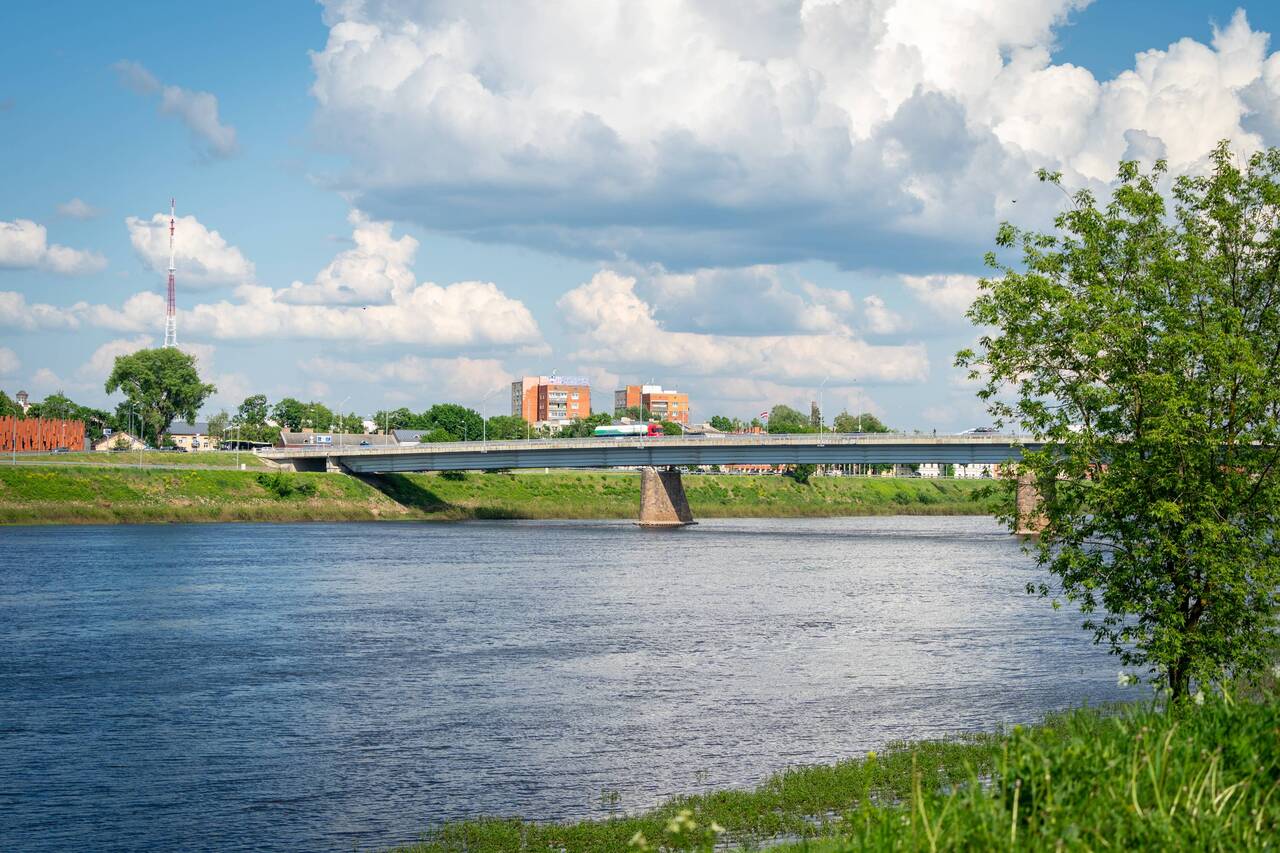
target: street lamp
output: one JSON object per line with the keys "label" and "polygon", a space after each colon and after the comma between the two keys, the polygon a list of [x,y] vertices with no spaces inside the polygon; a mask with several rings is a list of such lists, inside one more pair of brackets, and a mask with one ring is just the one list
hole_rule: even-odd
{"label": "street lamp", "polygon": [[825,420],[824,391],[825,385],[830,378],[828,374],[821,382],[819,388],[819,432],[825,431]]}
{"label": "street lamp", "polygon": [[487,400],[497,393],[503,390],[505,386],[500,386],[482,396],[482,444],[487,444]]}

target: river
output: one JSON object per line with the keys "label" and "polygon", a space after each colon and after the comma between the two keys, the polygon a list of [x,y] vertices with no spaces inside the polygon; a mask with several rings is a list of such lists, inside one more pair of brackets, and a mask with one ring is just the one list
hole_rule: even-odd
{"label": "river", "polygon": [[671,794],[751,784],[788,765],[835,761],[902,738],[930,737],[1034,720],[1047,710],[1135,696],[1116,687],[1117,662],[1092,645],[1075,612],[1055,611],[1023,590],[1039,574],[1018,544],[988,518],[893,518],[717,520],[679,531],[646,531],[621,522],[519,522],[0,528],[0,849],[351,850],[411,841],[435,821],[484,814],[556,819],[606,815],[601,792],[616,791],[621,809],[640,809]]}

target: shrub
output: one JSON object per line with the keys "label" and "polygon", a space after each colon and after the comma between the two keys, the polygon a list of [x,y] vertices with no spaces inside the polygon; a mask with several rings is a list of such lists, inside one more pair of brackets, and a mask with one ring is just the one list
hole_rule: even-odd
{"label": "shrub", "polygon": [[256,478],[257,482],[279,499],[286,499],[295,495],[302,497],[312,497],[317,490],[315,483],[305,481],[299,482],[295,481],[293,477],[283,472],[274,472],[272,473],[259,473]]}

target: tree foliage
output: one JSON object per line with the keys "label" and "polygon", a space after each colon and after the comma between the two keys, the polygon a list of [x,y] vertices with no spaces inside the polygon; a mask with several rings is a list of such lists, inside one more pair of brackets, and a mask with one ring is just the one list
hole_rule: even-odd
{"label": "tree foliage", "polygon": [[779,404],[773,407],[770,413],[767,430],[770,434],[785,433],[803,433],[813,431],[809,417],[799,411],[788,406]]}
{"label": "tree foliage", "polygon": [[834,417],[833,424],[835,431],[841,433],[887,433],[893,431],[886,425],[877,417],[871,413],[851,414],[847,411],[843,411]]}
{"label": "tree foliage", "polygon": [[496,415],[488,419],[486,427],[488,440],[510,440],[525,439],[531,435],[530,425],[521,417],[510,415]]}
{"label": "tree foliage", "polygon": [[1144,174],[1135,163],[1122,162],[1112,200],[1102,208],[1088,191],[1078,192],[1049,235],[1000,226],[997,246],[1021,251],[1020,269],[986,258],[998,274],[986,281],[968,316],[987,332],[974,351],[961,351],[956,361],[985,383],[979,393],[999,422],[1012,421],[1049,443],[1042,452],[1026,453],[1018,471],[1038,483],[1044,527],[1034,551],[1054,580],[1034,587],[1043,596],[1061,595],[1083,609],[1086,627],[1127,664],[1153,671],[1176,697],[1187,694],[1190,680],[1203,684],[1268,664],[1280,574],[1280,285],[1280,150],[1258,153],[1241,169],[1224,142],[1213,152],[1209,174],[1173,181],[1171,214],[1160,190],[1165,165]]}
{"label": "tree foliage", "polygon": [[113,369],[105,384],[107,394],[123,391],[129,405],[136,408],[141,415],[144,436],[155,443],[177,417],[193,422],[206,399],[216,390],[215,386],[200,380],[194,357],[175,348],[146,349],[116,358]]}

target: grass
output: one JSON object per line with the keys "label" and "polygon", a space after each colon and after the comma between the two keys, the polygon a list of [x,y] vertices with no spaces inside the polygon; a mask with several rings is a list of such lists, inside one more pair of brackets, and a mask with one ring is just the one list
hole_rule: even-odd
{"label": "grass", "polygon": [[1275,849],[1280,831],[1280,706],[1273,689],[1262,701],[1234,702],[1217,697],[1168,712],[1145,705],[1106,710],[1085,709],[1049,717],[1041,725],[954,740],[892,744],[880,753],[834,765],[791,769],[778,774],[754,790],[726,791],[675,799],[641,814],[563,824],[493,818],[447,823],[430,830],[419,843],[400,849],[406,853],[497,853],[552,850],[574,853],[628,850],[709,850],[715,845],[826,853],[860,850],[1208,850]]}
{"label": "grass", "polygon": [[[639,478],[634,472],[472,473],[456,475],[406,474],[354,477],[332,474],[261,471],[112,468],[71,465],[0,467],[0,523],[95,523],[114,522],[418,520],[429,519],[635,519],[639,510]],[[992,512],[991,502],[978,496],[978,481],[897,480],[862,478],[816,478],[807,486],[782,477],[687,475],[684,482],[695,517],[784,517],[889,514],[984,514]]]}
{"label": "grass", "polygon": [[[190,452],[186,453],[158,451],[124,452],[76,452],[61,454],[18,454],[18,462],[49,462],[63,464],[88,463],[95,465],[114,465],[125,466],[152,465],[166,466],[175,465],[233,469],[237,467],[237,453],[224,451]],[[250,469],[261,469],[269,467],[251,452],[240,452],[238,462]],[[0,465],[9,462],[11,457],[0,455]]]}

